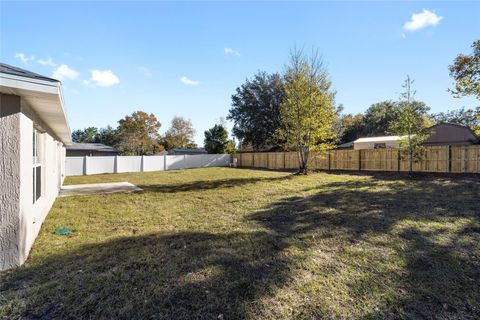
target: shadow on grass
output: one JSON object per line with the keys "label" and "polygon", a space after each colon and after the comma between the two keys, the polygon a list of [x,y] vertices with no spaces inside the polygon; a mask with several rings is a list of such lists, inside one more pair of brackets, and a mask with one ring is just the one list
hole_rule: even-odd
{"label": "shadow on grass", "polygon": [[174,184],[168,183],[164,184],[144,185],[139,185],[139,187],[148,192],[173,193],[183,192],[202,191],[221,188],[231,188],[236,187],[263,182],[272,182],[279,181],[291,178],[290,176],[280,176],[278,177],[274,177],[268,178],[262,177],[242,178],[222,179],[206,180],[190,182],[186,183]]}
{"label": "shadow on grass", "polygon": [[[480,298],[479,229],[478,186],[454,184],[443,185],[423,181],[398,186],[394,189],[379,188],[373,180],[323,184],[312,196],[287,198],[246,217],[246,224],[264,227],[259,230],[221,234],[205,232],[186,232],[174,234],[152,234],[123,238],[81,247],[67,255],[50,256],[44,261],[4,274],[0,286],[0,316],[7,318],[139,318],[191,319],[298,318],[476,318],[480,313],[478,302]],[[281,288],[295,288],[301,272],[310,271],[311,278],[335,283],[331,293],[322,288],[305,293],[294,289],[295,299],[289,302],[275,300]],[[311,258],[318,251],[329,253],[332,263],[329,268],[312,271],[321,264],[322,257]],[[445,224],[464,221],[459,227],[446,229]],[[332,291],[337,287],[345,287],[345,292]],[[351,300],[342,300],[342,294]]]}

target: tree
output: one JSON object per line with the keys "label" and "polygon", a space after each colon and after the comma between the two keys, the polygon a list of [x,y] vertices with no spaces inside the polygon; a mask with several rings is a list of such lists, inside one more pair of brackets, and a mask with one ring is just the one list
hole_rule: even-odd
{"label": "tree", "polygon": [[107,127],[103,128],[101,128],[95,138],[95,142],[103,144],[114,147],[118,145],[120,141],[120,138],[119,138],[117,129],[115,129],[108,125]]}
{"label": "tree", "polygon": [[82,143],[94,143],[99,130],[95,127],[89,127],[82,130],[75,130],[72,134],[72,138],[73,142]]}
{"label": "tree", "polygon": [[451,110],[446,112],[442,112],[432,115],[433,120],[437,123],[445,122],[450,123],[466,126],[470,128],[474,131],[480,130],[480,107],[477,107],[476,110],[472,109],[466,109],[463,107],[456,110]]}
{"label": "tree", "polygon": [[400,144],[400,147],[404,154],[408,154],[409,164],[409,170],[411,174],[413,171],[413,164],[414,158],[420,157],[422,149],[421,145],[425,141],[429,134],[428,130],[424,125],[427,114],[422,104],[415,103],[414,96],[416,92],[412,88],[413,81],[408,75],[403,86],[405,91],[401,94],[401,100],[399,104],[399,112],[397,117],[391,125],[390,129],[393,133],[402,137]]}
{"label": "tree", "polygon": [[119,147],[123,155],[151,155],[159,152],[163,150],[163,147],[158,144],[157,140],[159,137],[159,128],[161,127],[161,123],[156,118],[153,114],[148,114],[142,111],[136,111],[129,115],[118,121],[119,125],[117,130],[120,140]]}
{"label": "tree", "polygon": [[281,145],[283,141],[279,141],[275,133],[281,124],[279,109],[284,97],[284,91],[282,85],[282,78],[278,73],[268,74],[265,72],[258,72],[252,80],[247,79],[246,82],[236,89],[236,93],[232,97],[232,102],[227,119],[234,120],[233,135],[237,137],[242,144],[251,144],[255,150],[267,146],[274,146]]}
{"label": "tree", "polygon": [[228,154],[235,154],[237,152],[236,143],[235,145],[235,140],[228,140],[227,143],[226,147],[224,152]]}
{"label": "tree", "polygon": [[215,124],[214,126],[206,131],[205,132],[204,147],[208,153],[217,154],[221,154],[225,153],[229,143],[228,138],[228,132],[224,126],[220,124]]}
{"label": "tree", "polygon": [[472,45],[473,53],[470,55],[459,54],[455,59],[453,65],[449,65],[450,76],[456,81],[454,89],[448,89],[456,98],[463,96],[472,95],[480,100],[480,40],[475,40]]}
{"label": "tree", "polygon": [[193,127],[191,121],[184,118],[176,116],[172,119],[170,128],[168,129],[163,138],[163,143],[166,149],[179,148],[195,148],[196,146],[194,142],[195,129]]}
{"label": "tree", "polygon": [[294,50],[291,54],[290,63],[287,67],[285,77],[285,98],[281,104],[280,111],[282,126],[278,130],[279,136],[286,141],[287,146],[297,151],[299,162],[299,174],[307,174],[309,159],[311,151],[324,151],[333,148],[335,135],[333,126],[336,116],[336,111],[334,105],[335,92],[331,88],[331,82],[327,71],[320,56],[314,51],[310,56],[306,56],[301,50]]}
{"label": "tree", "polygon": [[377,103],[371,105],[366,111],[364,117],[364,127],[363,134],[367,136],[384,135],[388,134],[389,128],[392,122],[398,117],[399,109],[398,103],[388,100]]}
{"label": "tree", "polygon": [[[477,120],[479,124],[480,122],[480,107],[478,108],[477,109]],[[475,130],[475,134],[478,136],[480,136],[480,126],[478,126]]]}
{"label": "tree", "polygon": [[353,141],[361,137],[365,129],[364,116],[363,114],[355,114],[357,115],[346,114],[341,117],[341,121],[343,129],[343,132],[339,143],[345,143]]}

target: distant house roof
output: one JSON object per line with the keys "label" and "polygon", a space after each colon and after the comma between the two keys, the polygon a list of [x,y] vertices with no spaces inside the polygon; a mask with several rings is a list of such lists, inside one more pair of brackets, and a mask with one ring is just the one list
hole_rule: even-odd
{"label": "distant house roof", "polygon": [[1,73],[13,75],[28,78],[42,80],[52,82],[60,82],[58,80],[43,76],[39,74],[26,70],[6,64],[2,63],[0,63],[0,71]]}
{"label": "distant house roof", "polygon": [[370,137],[360,138],[354,141],[354,143],[361,143],[376,142],[395,141],[399,141],[403,139],[405,137],[397,136],[381,136],[377,137]]}
{"label": "distant house roof", "polygon": [[469,127],[457,124],[451,123],[442,122],[434,125],[430,127],[431,134],[425,142],[427,144],[470,144],[478,142],[479,138]]}
{"label": "distant house roof", "polygon": [[72,143],[72,145],[69,145],[65,148],[68,150],[72,150],[91,151],[104,152],[119,153],[119,150],[110,146],[98,143]]}
{"label": "distant house roof", "polygon": [[342,149],[353,148],[353,143],[355,142],[351,141],[349,142],[338,145],[337,146],[336,148],[338,149]]}
{"label": "distant house roof", "polygon": [[172,148],[174,149],[170,149],[169,152],[171,154],[207,154],[207,152],[205,149],[201,148],[193,148],[189,149],[185,148]]}

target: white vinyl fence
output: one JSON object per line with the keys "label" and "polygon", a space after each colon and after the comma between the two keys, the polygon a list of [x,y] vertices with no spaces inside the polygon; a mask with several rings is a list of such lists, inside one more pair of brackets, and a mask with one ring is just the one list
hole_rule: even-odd
{"label": "white vinyl fence", "polygon": [[208,167],[216,167],[229,166],[231,159],[230,154],[204,154],[202,155],[175,155],[153,156],[95,156],[91,157],[87,156],[83,157],[66,157],[65,172],[66,176],[87,175],[107,173],[141,172],[182,169]]}

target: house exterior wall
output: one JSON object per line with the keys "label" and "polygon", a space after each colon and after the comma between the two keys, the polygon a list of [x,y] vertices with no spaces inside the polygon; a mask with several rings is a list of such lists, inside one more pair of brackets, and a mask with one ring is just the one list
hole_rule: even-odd
{"label": "house exterior wall", "polygon": [[19,264],[19,237],[20,187],[20,130],[19,126],[20,118],[20,98],[17,96],[0,94],[0,270],[10,268]]}
{"label": "house exterior wall", "polygon": [[370,149],[374,149],[375,148],[375,144],[381,143],[385,143],[387,149],[388,148],[398,148],[399,146],[399,142],[397,141],[378,141],[374,142],[354,142],[353,147],[354,150]]}
{"label": "house exterior wall", "polygon": [[[1,94],[2,102],[0,124],[1,131],[0,135],[3,152],[0,152],[2,173],[1,178],[1,202],[0,219],[1,223],[0,242],[0,270],[8,269],[20,265],[25,261],[44,220],[56,197],[63,181],[64,171],[65,148],[48,128],[31,110],[20,97]],[[41,176],[41,196],[34,204],[33,199],[33,135],[34,127],[40,130],[38,142],[40,146]],[[16,111],[10,115],[4,116],[5,111]],[[4,141],[9,141],[6,147]]]}

